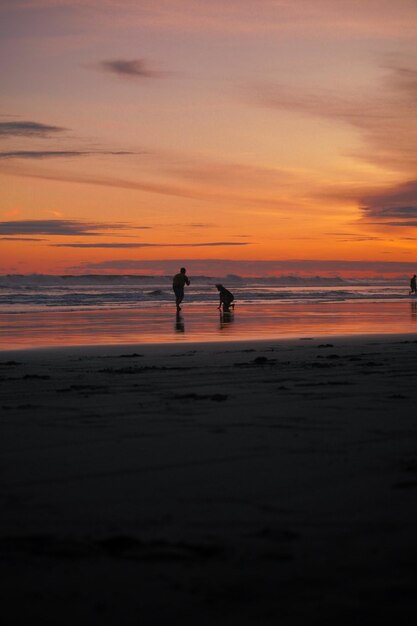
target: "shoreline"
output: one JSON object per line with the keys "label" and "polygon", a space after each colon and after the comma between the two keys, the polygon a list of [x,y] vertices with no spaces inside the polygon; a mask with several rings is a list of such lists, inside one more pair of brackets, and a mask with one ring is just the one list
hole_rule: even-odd
{"label": "shoreline", "polygon": [[76,355],[82,353],[88,356],[100,355],[105,352],[110,356],[122,350],[140,350],[150,356],[154,354],[162,355],[174,348],[179,348],[183,346],[186,351],[199,350],[206,352],[219,349],[254,347],[261,350],[268,347],[271,343],[283,346],[292,345],[297,346],[299,342],[324,341],[341,341],[354,344],[372,341],[389,341],[398,339],[410,342],[417,341],[417,330],[416,333],[411,332],[385,333],[371,333],[367,332],[346,334],[317,334],[313,336],[305,337],[292,336],[282,337],[238,339],[194,341],[181,342],[175,341],[135,343],[83,344],[75,344],[9,348],[0,350],[0,358],[10,358],[16,355],[43,355],[48,356],[58,355],[62,352],[69,356]]}
{"label": "shoreline", "polygon": [[165,343],[180,344],[256,340],[285,340],[290,337],[359,335],[374,334],[409,334],[417,331],[417,302],[363,302],[291,304],[276,303],[259,306],[238,304],[234,312],[222,315],[214,306],[184,306],[180,314],[166,307],[144,307],[140,309],[63,312],[34,312],[32,316],[15,314],[0,316],[0,350],[42,347],[54,345],[123,345]]}

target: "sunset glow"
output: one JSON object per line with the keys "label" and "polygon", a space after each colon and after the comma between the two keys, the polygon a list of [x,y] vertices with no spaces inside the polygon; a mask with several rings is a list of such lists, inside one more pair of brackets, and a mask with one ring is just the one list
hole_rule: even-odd
{"label": "sunset glow", "polygon": [[3,0],[0,8],[2,101],[0,107],[0,272],[64,274],[103,273],[162,274],[185,262],[191,273],[230,272],[245,275],[311,273],[347,275],[404,274],[417,267],[417,162],[415,32],[417,9],[414,0],[370,0],[366,2],[318,0],[238,0],[205,2],[197,0]]}

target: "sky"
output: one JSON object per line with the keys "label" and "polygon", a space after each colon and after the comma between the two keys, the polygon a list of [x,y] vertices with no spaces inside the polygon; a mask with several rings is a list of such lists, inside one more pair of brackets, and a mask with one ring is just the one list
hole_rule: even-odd
{"label": "sky", "polygon": [[0,0],[0,273],[70,274],[97,273],[159,274],[185,264],[190,271],[253,275],[302,273],[308,274],[369,275],[417,270],[417,124],[416,0],[177,0]]}

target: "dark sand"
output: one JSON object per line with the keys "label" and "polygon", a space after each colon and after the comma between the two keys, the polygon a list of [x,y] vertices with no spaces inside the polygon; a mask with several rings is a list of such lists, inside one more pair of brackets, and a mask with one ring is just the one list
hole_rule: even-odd
{"label": "dark sand", "polygon": [[25,625],[38,621],[44,626],[117,625],[329,625],[414,624],[417,613],[417,339],[409,335],[192,345],[87,347],[0,353],[1,487],[0,555],[3,576],[1,613],[3,625]]}

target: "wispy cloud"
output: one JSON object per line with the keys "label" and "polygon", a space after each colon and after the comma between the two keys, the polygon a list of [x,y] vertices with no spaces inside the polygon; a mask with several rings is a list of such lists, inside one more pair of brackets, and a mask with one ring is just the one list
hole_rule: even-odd
{"label": "wispy cloud", "polygon": [[[6,171],[11,174],[32,178],[38,178],[44,180],[55,180],[59,181],[90,185],[96,185],[104,187],[112,187],[120,189],[129,189],[182,198],[188,198],[206,200],[224,200],[225,196],[224,191],[197,188],[189,185],[184,185],[167,182],[154,182],[127,180],[120,178],[106,176],[93,176],[82,174],[69,174],[62,172],[25,170],[21,168],[15,168],[9,167]],[[266,203],[254,198],[254,202],[265,206]],[[245,200],[248,205],[251,199],[246,195]]]}
{"label": "wispy cloud", "polygon": [[369,241],[387,241],[387,238],[383,237],[367,235],[361,235],[350,233],[328,232],[330,233],[326,233],[327,236],[334,237],[335,240],[342,242],[350,242],[348,243],[360,242],[358,243]]}
{"label": "wispy cloud", "polygon": [[71,182],[81,184],[96,185],[106,187],[126,189],[142,191],[165,195],[187,198],[205,198],[209,195],[211,198],[213,194],[207,194],[203,191],[189,187],[180,185],[174,183],[137,181],[127,180],[115,177],[111,177],[77,174],[76,175],[62,172],[39,170],[26,170],[9,166],[6,171],[9,173],[25,177],[66,182]]}
{"label": "wispy cloud", "polygon": [[65,128],[31,121],[14,121],[10,122],[0,122],[0,138],[13,136],[22,137],[27,137],[46,138],[66,130]]}
{"label": "wispy cloud", "polygon": [[167,75],[167,73],[155,70],[150,67],[149,62],[144,59],[135,59],[133,60],[119,59],[113,60],[105,60],[98,63],[96,67],[102,70],[122,77],[131,78],[161,78]]}
{"label": "wispy cloud", "polygon": [[0,235],[30,235],[34,234],[47,235],[82,236],[97,236],[109,230],[138,229],[146,229],[149,227],[137,226],[121,223],[100,223],[84,222],[72,220],[21,220],[17,221],[8,221],[0,222]]}
{"label": "wispy cloud", "polygon": [[248,242],[243,243],[239,242],[220,241],[222,242],[206,242],[184,243],[170,243],[166,244],[160,243],[79,243],[57,244],[50,244],[51,247],[89,248],[123,249],[142,248],[160,248],[173,247],[177,248],[214,247],[239,246],[243,246],[252,245]]}
{"label": "wispy cloud", "polygon": [[[385,226],[400,227],[413,227],[413,228],[417,226],[417,220],[404,220],[402,221],[385,221],[383,222]],[[374,222],[374,223],[379,225],[382,223],[380,222]]]}
{"label": "wispy cloud", "polygon": [[191,224],[186,224],[187,227],[194,228],[210,228],[216,225],[212,223],[189,223]]}
{"label": "wispy cloud", "polygon": [[171,0],[167,1],[141,0],[82,0],[2,0],[2,5],[38,8],[70,7],[73,13],[79,11],[85,24],[87,8],[97,9],[87,14],[87,19],[113,27],[138,29],[138,24],[143,28],[154,31],[160,29],[172,31],[204,32],[208,31],[237,33],[242,32],[251,36],[255,34],[273,32],[283,36],[287,33],[293,36],[298,34],[321,37],[325,34],[334,37],[353,36],[372,37],[395,37],[413,35],[414,0],[369,0],[355,4],[350,0],[298,0],[294,2],[271,0],[256,0],[255,9],[253,0],[212,0],[208,3],[194,0]]}
{"label": "wispy cloud", "polygon": [[356,201],[362,214],[361,222],[369,224],[382,224],[388,227],[413,227],[417,225],[417,183],[416,179],[407,180],[417,172],[417,127],[415,123],[415,114],[417,99],[417,71],[414,67],[397,64],[385,68],[386,73],[379,85],[371,91],[366,89],[352,93],[318,90],[313,93],[283,85],[260,85],[257,89],[257,94],[252,96],[265,106],[298,114],[318,117],[348,125],[356,130],[362,140],[362,148],[350,156],[388,171],[391,177],[394,172],[406,182],[365,195],[359,190],[350,190],[350,198]]}
{"label": "wispy cloud", "polygon": [[215,276],[224,276],[228,274],[237,274],[243,276],[266,276],[295,274],[300,276],[317,274],[334,276],[339,274],[360,275],[381,275],[415,273],[415,262],[375,261],[360,260],[356,261],[344,260],[282,260],[278,261],[272,260],[257,261],[253,260],[203,259],[188,259],[180,258],[167,260],[133,260],[129,259],[105,261],[93,263],[84,263],[70,269],[80,271],[112,271],[119,272],[130,271],[157,272],[168,274],[178,271],[178,267],[185,266],[189,274],[209,274]]}
{"label": "wispy cloud", "polygon": [[34,159],[57,158],[69,158],[90,155],[90,152],[74,151],[66,151],[36,150],[21,150],[17,151],[8,151],[0,152],[0,159]]}
{"label": "wispy cloud", "polygon": [[305,190],[316,183],[306,174],[271,168],[225,163],[216,164],[208,160],[184,167],[159,165],[158,174],[165,177],[159,180],[130,180],[120,177],[80,173],[73,173],[43,168],[29,167],[3,159],[2,170],[6,173],[19,176],[58,181],[134,190],[182,198],[222,202],[229,207],[239,208],[244,204],[248,211],[252,207],[279,212],[283,215],[284,209],[289,207],[300,208],[300,198],[289,198],[289,191],[294,194],[294,182],[300,189],[302,180]]}
{"label": "wispy cloud", "polygon": [[21,237],[0,237],[0,240],[5,241],[9,241],[30,242],[37,242],[46,241],[48,240],[43,238]]}
{"label": "wispy cloud", "polygon": [[118,151],[92,151],[48,150],[20,150],[16,151],[6,151],[0,152],[0,159],[8,160],[9,159],[43,159],[66,158],[70,158],[90,156],[104,155],[121,156],[137,154],[143,154],[138,152]]}
{"label": "wispy cloud", "polygon": [[329,90],[320,90],[309,92],[281,84],[257,85],[251,94],[252,101],[267,107],[296,113],[324,118],[349,125],[359,132],[365,146],[362,152],[351,156],[355,156],[377,165],[404,173],[414,173],[417,168],[417,128],[415,122],[415,112],[417,92],[417,71],[414,67],[398,66],[386,67],[386,75],[378,87],[368,91],[365,89],[354,94],[344,94]]}

